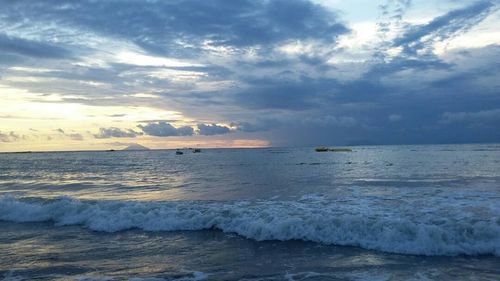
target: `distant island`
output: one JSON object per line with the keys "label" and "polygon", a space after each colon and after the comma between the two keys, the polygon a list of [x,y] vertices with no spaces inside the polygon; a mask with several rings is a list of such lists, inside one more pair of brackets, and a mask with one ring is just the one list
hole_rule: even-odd
{"label": "distant island", "polygon": [[150,150],[150,149],[142,145],[138,144],[134,144],[130,145],[123,149],[124,150],[131,151],[135,151]]}

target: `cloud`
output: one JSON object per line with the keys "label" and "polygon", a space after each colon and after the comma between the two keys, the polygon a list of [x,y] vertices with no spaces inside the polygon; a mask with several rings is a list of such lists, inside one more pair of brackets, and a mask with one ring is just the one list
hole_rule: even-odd
{"label": "cloud", "polygon": [[231,123],[231,127],[236,127],[236,130],[244,132],[258,132],[267,131],[273,128],[277,127],[277,123],[279,123],[274,119],[267,119],[265,120],[259,120],[252,122],[248,122],[244,121],[240,122],[235,122]]}
{"label": "cloud", "polygon": [[101,128],[99,129],[99,133],[95,134],[94,133],[94,137],[99,139],[112,138],[134,138],[139,135],[141,135],[141,133],[133,131],[134,130],[129,129],[123,130],[119,128],[113,127],[109,127],[111,128]]}
{"label": "cloud", "polygon": [[[348,32],[348,28],[339,22],[336,15],[322,7],[305,0],[288,1],[284,0],[265,1],[261,0],[240,0],[236,1],[212,0],[201,1],[193,0],[163,1],[148,1],[130,0],[128,1],[79,1],[77,5],[72,1],[60,1],[56,4],[43,1],[17,1],[5,3],[0,10],[6,21],[17,22],[21,16],[31,24],[41,24],[45,22],[54,22],[69,27],[85,29],[112,36],[121,36],[154,53],[183,53],[187,50],[192,51],[203,44],[214,46],[227,46],[242,47],[267,45],[288,40],[299,40],[316,39],[332,43],[339,35]],[[134,22],[123,29],[124,23]]]}
{"label": "cloud", "polygon": [[230,133],[231,131],[229,127],[215,124],[197,124],[198,132],[199,135],[211,136],[212,135],[218,135]]}
{"label": "cloud", "polygon": [[403,47],[403,52],[409,55],[416,55],[418,50],[424,50],[436,41],[442,41],[467,31],[472,27],[476,25],[483,20],[494,10],[495,6],[492,1],[478,1],[464,8],[453,10],[441,16],[435,18],[427,24],[411,26],[401,37],[397,38],[393,41],[393,47]]}
{"label": "cloud", "polygon": [[6,34],[0,34],[0,52],[15,54],[34,58],[51,59],[57,59],[70,58],[73,54],[68,50],[50,43],[24,39],[5,35]]}
{"label": "cloud", "polygon": [[68,133],[63,130],[64,129],[59,128],[54,131],[61,133],[66,137],[72,140],[80,141],[84,140],[84,138],[82,134],[78,133]]}
{"label": "cloud", "polygon": [[124,117],[128,115],[126,114],[111,114],[106,116],[110,117]]}
{"label": "cloud", "polygon": [[169,123],[164,121],[160,121],[156,123],[150,123],[146,125],[137,125],[145,134],[153,136],[165,137],[176,136],[192,136],[196,134],[206,136],[226,134],[232,131],[230,128],[226,126],[214,124],[205,124],[201,123],[197,124],[197,132],[190,126],[175,127]]}
{"label": "cloud", "polygon": [[398,114],[392,114],[388,116],[388,120],[391,122],[396,122],[401,120],[402,118],[402,116]]}
{"label": "cloud", "polygon": [[[422,15],[422,7],[434,6],[417,1],[387,0],[382,8],[378,34],[362,38],[368,30],[376,33],[377,23],[352,24],[353,31],[334,12],[307,0],[242,0],[232,1],[214,0],[138,1],[132,0],[78,1],[17,0],[0,4],[0,27],[9,27],[4,35],[0,35],[0,59],[10,63],[0,69],[0,85],[27,91],[25,100],[33,102],[76,103],[102,107],[109,106],[138,106],[177,114],[136,114],[126,111],[106,111],[105,116],[87,116],[115,122],[138,122],[140,129],[96,128],[94,138],[115,138],[145,135],[165,137],[180,136],[212,135],[233,132],[220,138],[230,138],[252,133],[252,137],[271,140],[273,145],[315,145],[319,143],[375,143],[448,142],[455,138],[465,141],[476,140],[477,132],[461,124],[468,122],[493,124],[495,108],[500,108],[499,87],[499,72],[500,41],[487,47],[446,50],[439,54],[432,48],[443,45],[464,33],[480,32],[499,19],[489,16],[499,7],[492,1],[465,1],[468,6],[456,9],[458,2],[439,4],[439,17],[427,19],[436,9]],[[185,120],[216,120],[225,126],[196,121],[187,126],[177,127],[173,124],[184,124]],[[478,136],[484,141],[498,141],[500,133],[491,133]],[[410,24],[405,14],[411,14],[411,21],[426,22],[422,24]],[[59,63],[63,58],[72,58],[71,63]],[[71,139],[63,129],[58,132]],[[347,37],[359,42],[343,41]],[[57,94],[57,101],[49,99]]]}
{"label": "cloud", "polygon": [[500,109],[492,109],[490,110],[484,110],[476,112],[444,112],[439,122],[442,124],[446,124],[466,122],[495,122],[500,125]]}
{"label": "cloud", "polygon": [[335,86],[339,86],[335,79],[315,79],[305,76],[301,76],[298,80],[276,77],[263,77],[259,78],[247,77],[245,82],[248,84],[248,88],[233,94],[231,98],[240,106],[252,109],[275,109],[298,110],[304,110],[315,106],[318,101],[318,97],[322,94],[326,94],[331,93]]}
{"label": "cloud", "polygon": [[150,123],[146,125],[137,125],[144,133],[148,135],[161,137],[178,136],[192,136],[194,133],[194,129],[188,126],[184,126],[176,128],[169,123],[162,121],[156,123]]}
{"label": "cloud", "polygon": [[84,140],[84,139],[83,135],[82,135],[78,133],[69,133],[65,135],[69,137],[69,138],[73,140],[80,141]]}
{"label": "cloud", "polygon": [[2,133],[0,130],[0,142],[14,142],[19,140],[24,138],[16,134],[12,131],[9,133]]}
{"label": "cloud", "polygon": [[358,123],[356,119],[352,117],[348,116],[339,116],[325,115],[327,116],[322,116],[318,118],[308,118],[303,120],[303,123],[307,125],[327,126],[334,127],[352,127],[358,125]]}
{"label": "cloud", "polygon": [[412,1],[408,0],[387,0],[385,4],[379,5],[381,16],[381,20],[377,24],[379,36],[384,39],[387,35],[387,34],[391,32],[391,29],[401,28],[404,24],[403,20],[403,16],[412,5]]}
{"label": "cloud", "polygon": [[411,0],[389,0],[384,4],[379,6],[379,7],[383,16],[389,16],[392,18],[399,20],[401,20],[403,16],[407,9],[411,6],[412,2]]}

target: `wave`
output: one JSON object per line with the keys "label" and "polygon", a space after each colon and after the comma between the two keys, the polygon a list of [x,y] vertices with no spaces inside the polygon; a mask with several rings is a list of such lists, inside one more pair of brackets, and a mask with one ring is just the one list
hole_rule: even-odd
{"label": "wave", "polygon": [[113,232],[136,228],[146,231],[175,231],[216,229],[259,241],[268,240],[300,240],[347,246],[354,246],[393,253],[421,255],[474,255],[487,254],[500,256],[500,218],[496,215],[482,220],[467,215],[457,219],[446,215],[422,219],[421,215],[395,215],[386,211],[364,210],[357,208],[346,208],[337,202],[314,196],[306,197],[296,201],[244,201],[222,202],[196,201],[153,202],[133,201],[82,201],[67,196],[55,199],[27,198],[18,198],[4,195],[0,200],[0,220],[14,222],[54,222],[57,226],[74,225],[81,225],[95,231]]}

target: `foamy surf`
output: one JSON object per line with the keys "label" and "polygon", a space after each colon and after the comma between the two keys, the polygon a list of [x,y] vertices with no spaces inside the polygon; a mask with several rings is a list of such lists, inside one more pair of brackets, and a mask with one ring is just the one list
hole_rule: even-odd
{"label": "foamy surf", "polygon": [[446,212],[442,208],[417,210],[414,206],[402,206],[398,209],[388,210],[386,206],[380,206],[367,202],[359,202],[355,205],[347,205],[341,202],[319,196],[305,197],[296,201],[268,201],[264,200],[216,202],[198,201],[151,202],[135,201],[84,201],[66,197],[48,200],[39,198],[18,198],[10,196],[0,197],[0,220],[14,222],[54,222],[56,226],[73,225],[80,225],[95,231],[113,232],[136,228],[146,231],[174,231],[218,229],[224,232],[233,233],[258,241],[269,240],[302,240],[336,245],[353,246],[393,253],[421,255],[491,255],[500,256],[500,219],[494,209],[480,211],[488,214],[480,218],[466,206]]}

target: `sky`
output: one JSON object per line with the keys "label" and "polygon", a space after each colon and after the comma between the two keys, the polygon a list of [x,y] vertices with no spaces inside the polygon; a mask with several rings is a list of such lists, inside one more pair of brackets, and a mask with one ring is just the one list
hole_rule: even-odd
{"label": "sky", "polygon": [[440,1],[412,0],[174,0],[166,1],[142,0],[75,1],[23,0],[0,0],[0,151],[31,151],[120,149],[132,144],[140,144],[152,148],[302,146],[500,142],[500,1],[444,0]]}

